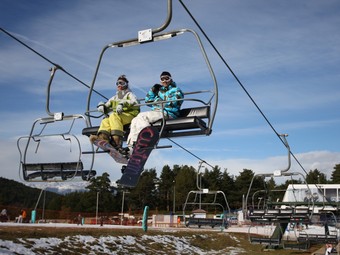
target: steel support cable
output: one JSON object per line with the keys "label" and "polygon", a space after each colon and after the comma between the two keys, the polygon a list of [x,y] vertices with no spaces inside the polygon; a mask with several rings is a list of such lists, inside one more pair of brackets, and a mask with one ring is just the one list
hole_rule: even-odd
{"label": "steel support cable", "polygon": [[[19,43],[33,52],[46,61],[55,66],[74,79],[88,88],[90,88],[90,86],[86,84],[74,76],[64,69],[59,65],[53,62],[49,59],[40,53],[35,50],[31,47],[20,40],[4,29],[0,27],[1,31],[2,31],[10,37]],[[204,162],[208,165],[212,167],[212,166],[205,161],[200,158],[192,153],[191,152],[169,138],[168,138],[171,142],[175,144],[179,147],[186,151],[193,156],[198,159]],[[109,99],[97,91],[96,90],[92,90],[96,93],[106,99]]]}
{"label": "steel support cable", "polygon": [[[252,97],[239,79],[231,68],[223,57],[215,46],[202,28],[199,24],[182,1],[183,0],[179,0],[179,1],[188,14],[197,26],[209,43],[225,65],[228,69],[232,75],[244,91],[255,106],[267,123],[271,128],[284,145],[286,146],[280,135],[275,129],[268,119],[265,115]],[[300,163],[293,153],[290,150],[290,153],[304,172],[307,174],[306,170],[304,168]]]}
{"label": "steel support cable", "polygon": [[193,153],[176,142],[170,138],[166,138],[170,141],[185,151],[194,157],[208,165],[212,168],[214,168],[213,166],[208,163],[204,160],[197,156]]}
{"label": "steel support cable", "polygon": [[[55,63],[40,53],[35,50],[31,47],[4,29],[0,27],[0,30],[13,39],[36,54],[40,57],[44,59],[46,61],[55,66],[66,74],[80,83],[89,89],[90,89],[90,86],[85,83],[67,71],[61,66]],[[107,100],[108,100],[108,98],[99,92],[95,90],[93,90],[93,91]]]}

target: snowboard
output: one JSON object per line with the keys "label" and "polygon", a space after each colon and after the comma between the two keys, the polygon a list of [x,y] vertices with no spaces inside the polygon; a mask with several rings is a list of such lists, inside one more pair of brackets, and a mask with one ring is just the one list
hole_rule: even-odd
{"label": "snowboard", "polygon": [[100,148],[104,151],[108,152],[111,157],[118,163],[123,164],[127,164],[128,162],[128,158],[122,154],[117,151],[110,143],[105,140],[98,139],[94,141],[94,143],[95,145]]}
{"label": "snowboard", "polygon": [[142,173],[145,164],[150,154],[159,140],[159,130],[155,127],[149,126],[143,129],[142,129],[138,136],[137,140],[132,153],[126,166],[124,170],[121,178],[119,181],[119,185],[126,187],[130,187],[131,188],[136,186],[138,182],[141,173]]}

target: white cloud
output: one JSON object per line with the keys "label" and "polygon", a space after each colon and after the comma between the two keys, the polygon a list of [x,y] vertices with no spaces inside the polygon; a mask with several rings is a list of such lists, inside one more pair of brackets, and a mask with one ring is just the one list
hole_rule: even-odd
{"label": "white cloud", "polygon": [[[195,155],[204,160],[210,165],[215,166],[219,166],[222,170],[227,169],[228,173],[236,176],[245,169],[250,169],[257,174],[264,173],[273,173],[278,170],[285,170],[288,165],[288,155],[280,155],[272,157],[252,159],[253,158],[242,158],[228,157],[228,159],[221,159],[217,160],[213,157],[206,155],[200,157],[197,150],[188,149]],[[291,166],[289,171],[302,173],[304,175],[311,170],[317,169],[326,174],[327,178],[330,180],[333,169],[336,164],[340,164],[340,152],[322,151],[311,151],[302,153],[294,154],[297,159],[304,169],[302,169],[292,156],[291,161]],[[195,167],[197,169],[200,160],[192,156],[186,156],[187,153],[178,148],[174,147],[173,149],[165,149],[153,151],[147,163],[150,168],[155,167],[159,171],[161,171],[163,166],[167,164],[172,167],[174,165],[187,165]],[[216,154],[220,149],[216,148]]]}

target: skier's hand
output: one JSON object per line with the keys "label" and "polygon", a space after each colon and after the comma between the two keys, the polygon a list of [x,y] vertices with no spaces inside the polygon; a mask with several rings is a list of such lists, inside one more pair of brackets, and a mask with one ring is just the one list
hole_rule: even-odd
{"label": "skier's hand", "polygon": [[163,85],[157,84],[155,84],[151,89],[154,94],[158,94],[159,91],[162,86]]}
{"label": "skier's hand", "polygon": [[121,114],[123,111],[123,104],[118,104],[116,108],[116,112],[117,114]]}
{"label": "skier's hand", "polygon": [[105,113],[105,103],[103,102],[99,102],[97,106],[97,110],[100,112]]}

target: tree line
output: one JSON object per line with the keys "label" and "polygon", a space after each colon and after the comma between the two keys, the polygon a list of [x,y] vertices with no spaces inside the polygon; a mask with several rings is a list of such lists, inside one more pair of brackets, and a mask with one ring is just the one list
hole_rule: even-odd
{"label": "tree line", "polygon": [[[218,166],[198,172],[194,167],[185,165],[181,166],[175,164],[172,168],[166,164],[158,177],[156,169],[148,169],[143,172],[137,186],[132,189],[122,189],[112,186],[109,174],[105,173],[90,180],[84,191],[77,191],[61,195],[51,192],[46,192],[44,209],[59,212],[59,215],[52,216],[57,218],[62,217],[70,213],[94,214],[98,208],[100,215],[107,215],[121,211],[133,213],[142,212],[144,206],[148,205],[150,209],[160,213],[182,213],[185,202],[192,204],[184,209],[190,210],[197,209],[203,205],[211,212],[219,212],[227,209],[236,210],[241,208],[243,197],[247,194],[251,181],[256,173],[249,169],[244,169],[236,176],[229,174],[226,168],[222,171]],[[330,179],[327,179],[326,175],[317,169],[310,170],[304,178],[289,179],[278,185],[273,177],[267,179],[262,176],[255,176],[250,191],[251,197],[256,191],[266,190],[273,200],[282,199],[284,192],[273,192],[286,190],[287,186],[293,183],[324,184],[340,184],[340,164],[335,164]],[[19,208],[34,208],[40,193],[40,189],[34,189],[14,181],[0,178],[0,206],[15,206]],[[207,191],[220,191],[216,194],[197,197],[197,193],[188,197],[189,191],[197,191],[199,187]],[[224,197],[217,195],[222,193],[226,195],[227,205]],[[37,208],[43,207],[41,201]],[[194,201],[198,203],[190,203]]]}

